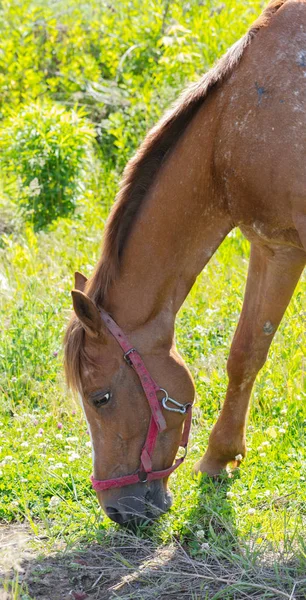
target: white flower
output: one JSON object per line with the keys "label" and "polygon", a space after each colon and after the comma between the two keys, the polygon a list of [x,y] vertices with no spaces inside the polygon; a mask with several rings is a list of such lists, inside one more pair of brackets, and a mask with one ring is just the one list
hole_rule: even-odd
{"label": "white flower", "polygon": [[80,459],[80,455],[78,453],[74,452],[72,452],[69,457],[68,459],[70,463],[71,462],[77,459]]}
{"label": "white flower", "polygon": [[61,501],[59,497],[55,496],[52,496],[49,502],[49,508],[55,508],[59,505]]}
{"label": "white flower", "polygon": [[206,543],[202,543],[200,548],[201,548],[202,551],[208,551],[209,549],[209,543],[205,542]]}
{"label": "white flower", "polygon": [[40,195],[41,189],[41,188],[39,184],[38,178],[36,177],[31,181],[28,189],[29,191],[29,195],[31,196]]}
{"label": "white flower", "polygon": [[235,456],[235,460],[237,461],[241,461],[243,458],[244,457],[240,454],[238,454]]}
{"label": "white flower", "polygon": [[76,442],[78,441],[78,437],[67,437],[67,439],[66,437],[67,441]]}
{"label": "white flower", "polygon": [[249,508],[248,510],[248,514],[251,515],[255,514],[255,512],[256,512],[254,508]]}
{"label": "white flower", "polygon": [[6,465],[7,463],[12,461],[15,462],[13,458],[13,456],[7,455],[7,457],[6,455],[0,464],[1,467]]}
{"label": "white flower", "polygon": [[28,447],[29,445],[29,443],[25,441],[21,443],[20,446],[23,447]]}
{"label": "white flower", "polygon": [[55,438],[58,439],[62,439],[63,437],[64,436],[60,433],[59,433],[55,435]]}
{"label": "white flower", "polygon": [[196,536],[201,539],[205,537],[205,533],[204,530],[201,529],[196,532]]}
{"label": "white flower", "polygon": [[91,449],[92,443],[91,445],[91,441],[87,441],[89,442],[86,442],[85,446],[86,444],[86,447],[90,447]]}

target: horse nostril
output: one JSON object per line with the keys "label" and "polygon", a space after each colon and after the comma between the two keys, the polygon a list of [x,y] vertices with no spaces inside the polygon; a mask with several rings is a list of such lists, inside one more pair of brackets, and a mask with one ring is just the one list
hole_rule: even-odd
{"label": "horse nostril", "polygon": [[115,522],[120,525],[123,525],[124,521],[124,518],[122,514],[116,508],[110,507],[106,507],[106,512],[108,517]]}

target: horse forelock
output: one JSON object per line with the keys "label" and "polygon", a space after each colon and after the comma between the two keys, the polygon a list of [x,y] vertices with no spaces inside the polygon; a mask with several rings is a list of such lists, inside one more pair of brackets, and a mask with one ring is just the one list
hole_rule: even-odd
{"label": "horse forelock", "polygon": [[66,379],[68,386],[73,392],[83,394],[81,373],[86,369],[98,366],[94,360],[86,351],[84,340],[85,338],[85,330],[76,316],[72,316],[67,328],[64,341],[64,363]]}
{"label": "horse forelock", "polygon": [[81,391],[81,367],[80,363],[82,354],[82,350],[84,347],[84,330],[80,322],[74,315],[69,322],[65,335],[64,342],[64,364],[66,380],[68,387],[72,389],[74,392]]}

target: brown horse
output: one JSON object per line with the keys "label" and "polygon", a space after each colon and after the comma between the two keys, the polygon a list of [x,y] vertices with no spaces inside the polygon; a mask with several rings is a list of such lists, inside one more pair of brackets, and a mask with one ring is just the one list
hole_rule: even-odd
{"label": "brown horse", "polygon": [[[137,473],[140,454],[149,426],[151,411],[136,374],[123,359],[122,350],[101,319],[101,308],[110,314],[138,351],[153,379],[177,401],[183,404],[194,402],[194,386],[190,373],[176,349],[173,337],[175,317],[196,278],[228,233],[237,225],[251,243],[251,255],[243,309],[231,349],[227,366],[229,382],[225,403],[210,436],[208,449],[194,471],[216,475],[230,462],[237,464],[246,453],[245,428],[250,396],[255,377],[265,361],[269,347],[303,269],[306,259],[306,178],[305,163],[306,141],[306,0],[273,0],[244,37],[230,49],[214,68],[184,94],[177,104],[148,135],[135,156],[126,167],[120,192],[107,223],[101,258],[90,281],[77,273],[73,301],[75,314],[68,327],[65,339],[65,361],[68,384],[80,393],[92,437],[95,479],[104,480]],[[98,493],[100,503],[108,515],[119,524],[130,522],[136,514],[151,517],[170,506],[167,477],[158,480],[108,489]],[[153,456],[153,470],[171,467],[180,442],[184,415],[162,409],[168,427],[158,437]]]}

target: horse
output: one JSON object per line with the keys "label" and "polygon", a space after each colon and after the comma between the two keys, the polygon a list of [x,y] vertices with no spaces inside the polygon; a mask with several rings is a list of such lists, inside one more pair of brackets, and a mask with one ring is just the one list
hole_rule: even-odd
{"label": "horse", "polygon": [[216,476],[229,465],[238,466],[246,453],[246,422],[251,392],[257,374],[265,362],[270,345],[305,265],[306,259],[306,174],[304,166],[306,145],[305,111],[306,89],[306,0],[272,0],[244,36],[197,82],[191,85],[146,137],[125,169],[120,189],[105,228],[101,257],[90,279],[77,272],[72,293],[74,313],[67,328],[64,341],[66,377],[69,386],[79,394],[92,440],[94,473],[92,479],[101,507],[112,520],[121,525],[129,525],[155,518],[170,507],[169,475],[185,457],[175,459],[180,444],[186,447],[195,392],[192,376],[175,346],[174,329],[176,315],[197,277],[227,235],[237,226],[250,242],[251,250],[243,307],[227,361],[228,387],[223,407],[210,435],[207,450],[194,467],[195,472]]}

